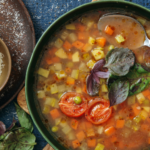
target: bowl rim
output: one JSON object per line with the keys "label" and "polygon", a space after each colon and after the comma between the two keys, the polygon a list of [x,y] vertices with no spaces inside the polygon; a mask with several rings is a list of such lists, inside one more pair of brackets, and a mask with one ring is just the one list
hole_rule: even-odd
{"label": "bowl rim", "polygon": [[36,111],[31,107],[34,106],[35,108],[35,101],[33,106],[32,102],[33,104],[32,98],[29,97],[30,93],[29,87],[33,86],[30,83],[29,78],[31,78],[30,75],[31,77],[30,73],[32,69],[33,59],[34,58],[36,53],[37,53],[37,49],[41,43],[42,39],[46,36],[47,32],[58,22],[63,18],[68,16],[69,14],[77,11],[84,8],[84,7],[91,6],[91,7],[95,5],[100,4],[114,3],[123,4],[134,7],[144,10],[150,13],[150,10],[142,5],[127,1],[113,0],[100,0],[102,1],[89,2],[81,5],[75,8],[74,8],[66,13],[62,15],[58,18],[44,31],[42,35],[39,39],[34,49],[29,62],[26,73],[25,82],[25,89],[27,105],[31,116],[34,123],[38,130],[41,134],[44,139],[56,150],[60,150],[55,146],[58,146],[58,141],[57,141],[53,139],[49,139],[49,138],[43,130],[46,130],[42,128],[44,125],[41,126],[40,121],[40,119],[36,119],[37,114],[33,111]]}

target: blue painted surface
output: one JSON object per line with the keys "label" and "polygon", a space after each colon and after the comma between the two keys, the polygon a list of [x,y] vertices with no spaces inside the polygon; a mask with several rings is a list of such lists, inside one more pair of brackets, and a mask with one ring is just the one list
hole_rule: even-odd
{"label": "blue painted surface", "polygon": [[[55,20],[63,14],[68,11],[80,5],[92,1],[90,0],[23,0],[30,14],[33,21],[34,27],[35,28],[36,40],[38,40],[42,34],[45,29]],[[13,102],[16,102],[16,98],[15,97],[14,101],[9,104],[4,108],[1,110],[0,111],[0,121],[3,121],[6,125],[7,127],[11,124],[13,117],[17,119],[15,108]],[[37,144],[34,149],[35,150],[42,150],[43,148],[47,143],[40,134],[36,128],[35,126],[33,132],[35,135],[37,139],[36,140]],[[127,0],[132,2],[137,3],[144,6],[148,8],[150,8],[150,0]]]}

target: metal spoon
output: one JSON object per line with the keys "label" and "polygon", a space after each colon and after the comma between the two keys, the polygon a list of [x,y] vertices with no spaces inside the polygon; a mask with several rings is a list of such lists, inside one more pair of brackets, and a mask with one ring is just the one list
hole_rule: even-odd
{"label": "metal spoon", "polygon": [[3,56],[2,60],[3,60],[4,67],[2,68],[2,72],[0,76],[0,92],[2,90],[8,81],[9,77],[10,77],[11,69],[12,66],[10,53],[6,45],[2,39],[0,39],[0,54],[1,52]]}

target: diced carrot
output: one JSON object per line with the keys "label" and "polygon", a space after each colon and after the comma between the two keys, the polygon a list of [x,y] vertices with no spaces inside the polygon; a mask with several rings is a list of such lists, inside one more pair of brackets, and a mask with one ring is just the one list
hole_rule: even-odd
{"label": "diced carrot", "polygon": [[115,126],[115,122],[113,118],[110,118],[106,123],[105,129],[112,126]]}
{"label": "diced carrot", "polygon": [[72,46],[68,41],[65,41],[63,45],[63,46],[66,50],[70,50]]}
{"label": "diced carrot", "polygon": [[87,93],[87,89],[85,84],[82,90],[84,93]]}
{"label": "diced carrot", "polygon": [[74,41],[76,42],[72,43],[72,47],[73,46],[78,49],[82,49],[82,48],[84,45],[85,44],[79,41]]}
{"label": "diced carrot", "polygon": [[71,127],[76,130],[78,126],[78,120],[74,119],[72,119],[71,122]]}
{"label": "diced carrot", "polygon": [[80,147],[81,144],[80,143],[78,140],[74,140],[73,142],[72,140],[72,145],[75,150],[77,148]]}
{"label": "diced carrot", "polygon": [[92,126],[92,123],[91,123],[87,121],[86,120],[85,125],[86,129],[91,128],[92,128],[93,124]]}
{"label": "diced carrot", "polygon": [[88,139],[87,142],[88,147],[95,147],[96,145],[96,139]]}
{"label": "diced carrot", "polygon": [[137,107],[140,107],[138,103],[135,103],[132,107],[133,111],[136,116],[140,113],[140,109]]}
{"label": "diced carrot", "polygon": [[83,32],[79,32],[78,34],[78,38],[79,40],[83,40],[87,37],[85,37],[85,33]]}
{"label": "diced carrot", "polygon": [[147,124],[141,124],[141,126],[140,130],[145,133],[149,132],[150,130],[149,125]]}
{"label": "diced carrot", "polygon": [[109,136],[114,134],[116,131],[116,129],[112,126],[110,127],[109,127],[104,130],[105,134]]}
{"label": "diced carrot", "polygon": [[55,47],[53,47],[48,50],[49,55],[52,55],[50,56],[54,55],[57,50],[57,48]]}
{"label": "diced carrot", "polygon": [[49,65],[53,63],[52,60],[52,58],[46,58],[46,63]]}
{"label": "diced carrot", "polygon": [[68,57],[68,59],[72,60],[72,53],[68,52],[70,53],[67,53]]}
{"label": "diced carrot", "polygon": [[148,144],[150,144],[150,138],[148,138]]}
{"label": "diced carrot", "polygon": [[79,127],[80,129],[85,131],[86,130],[85,123],[82,121],[79,125]]}
{"label": "diced carrot", "polygon": [[67,77],[67,79],[66,84],[71,85],[75,84],[75,79],[74,79],[71,77]]}
{"label": "diced carrot", "polygon": [[146,91],[145,89],[142,93],[145,97],[150,96],[150,90],[148,88]]}
{"label": "diced carrot", "polygon": [[86,28],[87,27],[81,24],[77,23],[76,25],[76,29],[81,32],[85,31]]}
{"label": "diced carrot", "polygon": [[117,138],[114,134],[110,139],[112,143],[113,143],[117,141]]}
{"label": "diced carrot", "polygon": [[60,62],[60,58],[58,57],[53,57],[52,60],[53,63],[57,63]]}
{"label": "diced carrot", "polygon": [[97,37],[96,42],[99,46],[104,47],[106,43],[106,38],[102,37],[99,38],[98,39]]}
{"label": "diced carrot", "polygon": [[91,137],[95,136],[95,133],[93,128],[90,128],[86,130],[87,136],[87,137]]}
{"label": "diced carrot", "polygon": [[54,109],[50,111],[50,114],[53,119],[55,119],[61,116],[61,115],[58,109]]}
{"label": "diced carrot", "polygon": [[146,97],[149,99],[150,101],[150,95]]}
{"label": "diced carrot", "polygon": [[119,148],[119,149],[123,149],[125,146],[125,144],[121,141],[117,141],[119,142],[115,142],[115,146]]}
{"label": "diced carrot", "polygon": [[114,31],[111,27],[107,25],[105,28],[105,30],[104,30],[106,34],[111,35],[115,32]]}
{"label": "diced carrot", "polygon": [[116,128],[123,128],[125,123],[125,120],[117,120],[116,123]]}
{"label": "diced carrot", "polygon": [[77,138],[80,142],[84,140],[86,136],[84,132],[82,131],[81,131],[77,133],[76,136]]}
{"label": "diced carrot", "polygon": [[91,44],[87,43],[83,46],[82,51],[83,52],[88,52],[89,51],[89,47],[91,47]]}
{"label": "diced carrot", "polygon": [[65,71],[67,74],[71,73],[71,70],[68,66],[67,68],[66,66]]}

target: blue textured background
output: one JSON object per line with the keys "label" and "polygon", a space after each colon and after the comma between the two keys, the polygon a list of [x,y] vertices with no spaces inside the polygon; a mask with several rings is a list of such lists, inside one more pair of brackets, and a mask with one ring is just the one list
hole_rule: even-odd
{"label": "blue textured background", "polygon": [[[66,12],[80,5],[92,1],[90,0],[23,0],[23,1],[26,6],[33,21],[34,26],[35,30],[36,40],[38,40],[42,34],[43,32],[53,21]],[[15,108],[13,102],[17,100],[16,99],[15,97],[14,101],[1,110],[0,111],[0,121],[3,121],[6,125],[8,127],[10,125],[13,118],[13,117],[17,119]],[[42,150],[43,148],[47,143],[40,134],[36,128],[35,126],[34,128],[34,133],[37,139],[37,141],[36,139],[37,144],[34,149],[35,150]],[[137,3],[144,6],[148,8],[150,8],[150,0],[127,0],[132,2]]]}

